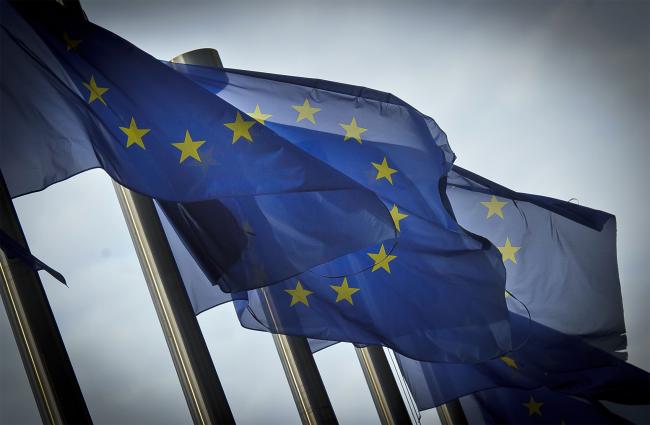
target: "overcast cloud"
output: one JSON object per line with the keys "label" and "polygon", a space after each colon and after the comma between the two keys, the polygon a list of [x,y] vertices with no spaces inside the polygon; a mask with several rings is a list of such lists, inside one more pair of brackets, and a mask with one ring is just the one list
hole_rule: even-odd
{"label": "overcast cloud", "polygon": [[[650,371],[649,292],[648,232],[650,133],[650,3],[629,1],[335,2],[174,2],[93,1],[82,3],[90,19],[162,60],[199,47],[218,48],[226,67],[329,79],[391,92],[432,117],[445,130],[460,165],[515,190],[566,199],[577,198],[579,203],[615,214],[618,219],[618,258],[628,333],[630,362]],[[191,423],[189,414],[109,177],[96,169],[15,202],[33,253],[67,276],[69,289],[43,274],[43,281],[95,424]],[[295,423],[299,420],[270,335],[241,329],[231,306],[225,305],[200,315],[199,320],[236,419],[241,423]],[[341,344],[315,355],[340,423],[377,423],[378,419],[351,344]],[[34,423],[40,421],[4,312],[0,313],[0,423]],[[423,424],[437,421],[435,412],[424,412]]]}

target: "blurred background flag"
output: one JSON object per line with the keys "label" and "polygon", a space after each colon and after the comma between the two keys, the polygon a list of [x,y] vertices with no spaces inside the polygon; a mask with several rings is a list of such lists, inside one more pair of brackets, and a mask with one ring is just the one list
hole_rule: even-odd
{"label": "blurred background flag", "polygon": [[[507,269],[507,298],[513,337],[513,351],[490,361],[470,365],[421,362],[398,355],[399,365],[420,410],[428,409],[468,394],[477,394],[473,402],[487,413],[488,423],[529,423],[518,418],[521,404],[515,400],[538,391],[540,403],[546,399],[545,412],[553,413],[539,420],[546,423],[561,419],[554,416],[575,404],[575,410],[565,415],[586,411],[578,423],[606,423],[611,420],[595,401],[604,400],[626,404],[650,405],[650,379],[648,373],[625,362],[625,329],[616,261],[616,238],[615,218],[609,214],[570,203],[535,195],[519,194],[455,166],[448,179],[448,194],[456,216],[462,225],[490,239],[499,249]],[[570,397],[580,397],[591,401],[579,401]],[[510,388],[529,389],[534,391],[517,391]],[[568,423],[573,420],[567,416],[563,419]],[[540,414],[534,409],[532,416]]]}
{"label": "blurred background flag", "polygon": [[597,402],[569,396],[543,388],[528,391],[512,388],[495,388],[490,390],[483,391],[472,396],[463,398],[461,402],[469,423],[496,424],[623,424],[631,422],[616,414]]}
{"label": "blurred background flag", "polygon": [[421,362],[397,355],[398,361],[411,391],[420,410],[428,409],[474,392],[497,387],[511,387],[525,389],[544,387],[564,394],[596,400],[606,400],[623,404],[650,404],[650,374],[622,360],[618,357],[584,342],[580,337],[566,335],[512,312],[513,345],[519,348],[496,359],[472,365],[462,364]]}
{"label": "blurred background flag", "polygon": [[[82,19],[55,2],[44,4],[19,3],[15,5],[2,1],[2,96],[3,124],[0,135],[0,167],[12,197],[36,191],[89,168],[101,166],[120,184],[158,199],[189,202],[185,207],[166,208],[179,229],[186,229],[181,222],[200,216],[199,228],[203,230],[215,221],[218,231],[227,233],[227,252],[203,262],[213,283],[220,283],[226,291],[245,290],[286,278],[329,260],[394,236],[395,230],[388,210],[370,190],[305,152],[256,121],[241,122],[242,112],[113,34]],[[257,259],[267,266],[266,281],[252,280],[247,273],[245,223],[253,220],[269,241],[266,255]],[[182,234],[188,244],[208,235]],[[190,204],[209,200],[212,206]]]}

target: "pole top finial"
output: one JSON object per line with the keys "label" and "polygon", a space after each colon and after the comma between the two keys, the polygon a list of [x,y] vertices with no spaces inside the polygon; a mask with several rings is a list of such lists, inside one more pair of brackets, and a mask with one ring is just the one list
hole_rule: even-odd
{"label": "pole top finial", "polygon": [[212,48],[200,48],[183,53],[171,59],[171,62],[175,63],[184,64],[205,66],[222,68],[223,66],[218,51]]}

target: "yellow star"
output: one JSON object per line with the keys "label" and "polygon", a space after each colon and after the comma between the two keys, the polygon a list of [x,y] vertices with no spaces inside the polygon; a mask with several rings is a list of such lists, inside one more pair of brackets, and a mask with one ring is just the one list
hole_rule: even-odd
{"label": "yellow star", "polygon": [[136,144],[145,150],[145,146],[142,139],[143,136],[150,132],[150,129],[138,128],[135,121],[133,117],[132,117],[129,128],[123,127],[119,127],[121,131],[122,131],[128,136],[127,143],[126,147],[128,148],[134,144]]}
{"label": "yellow star", "polygon": [[377,171],[376,180],[378,180],[382,178],[386,178],[390,184],[393,184],[392,178],[392,174],[396,173],[397,170],[389,167],[387,163],[387,159],[385,156],[381,164],[373,162],[371,163]]}
{"label": "yellow star", "polygon": [[266,120],[272,117],[272,115],[270,114],[265,114],[261,112],[259,104],[257,104],[254,111],[252,112],[248,112],[247,114],[252,118],[259,122],[260,124],[265,125],[265,120]]}
{"label": "yellow star", "polygon": [[193,141],[188,130],[186,130],[185,138],[183,142],[176,143],[172,143],[172,145],[181,151],[181,157],[179,163],[183,163],[189,156],[200,162],[202,161],[199,155],[198,150],[206,141]]}
{"label": "yellow star", "polygon": [[250,142],[254,142],[248,130],[255,124],[255,121],[245,121],[239,112],[236,113],[236,118],[234,122],[223,124],[228,128],[233,131],[232,144],[233,144],[242,137]]}
{"label": "yellow star", "polygon": [[307,306],[309,306],[307,297],[314,292],[310,291],[303,288],[301,282],[297,280],[297,284],[295,289],[285,289],[285,292],[292,296],[290,306],[293,306],[298,303],[302,303]]}
{"label": "yellow star", "polygon": [[512,246],[509,238],[507,238],[504,246],[496,248],[501,252],[502,256],[502,260],[504,263],[508,260],[512,261],[515,264],[517,264],[516,257],[515,255],[522,247]]}
{"label": "yellow star", "polygon": [[334,285],[329,286],[337,293],[337,297],[335,302],[339,303],[337,302],[344,300],[348,301],[352,306],[353,304],[352,295],[360,290],[359,288],[348,287],[348,282],[346,276],[340,286]]}
{"label": "yellow star", "polygon": [[528,403],[523,403],[522,405],[527,408],[528,408],[528,415],[531,416],[534,414],[541,416],[542,416],[541,410],[541,406],[545,403],[541,402],[536,402],[532,396],[532,394]]}
{"label": "yellow star", "polygon": [[314,114],[320,111],[321,109],[312,107],[306,98],[303,105],[292,105],[292,108],[299,112],[295,122],[301,122],[304,118],[308,120],[314,124],[316,124],[315,117],[314,119]]}
{"label": "yellow star", "polygon": [[498,201],[497,197],[492,194],[490,201],[485,201],[480,203],[488,209],[486,218],[490,218],[491,216],[496,215],[503,219],[504,217],[502,209],[508,202]]}
{"label": "yellow star", "polygon": [[355,139],[360,145],[362,142],[361,138],[361,134],[367,131],[367,129],[358,126],[354,116],[350,124],[339,124],[346,132],[344,138],[344,142],[351,138]]}
{"label": "yellow star", "polygon": [[96,83],[93,75],[92,75],[89,83],[83,82],[83,84],[90,92],[88,102],[89,104],[93,102],[98,99],[106,106],[106,102],[101,96],[109,90],[108,88],[98,87]]}
{"label": "yellow star", "polygon": [[397,230],[401,232],[400,225],[400,221],[409,216],[400,212],[399,212],[398,208],[396,204],[395,203],[390,211],[390,214],[394,222],[394,224]]}
{"label": "yellow star", "polygon": [[391,255],[387,255],[383,244],[381,244],[380,250],[376,253],[367,253],[367,255],[375,262],[372,269],[372,273],[380,268],[384,269],[386,272],[391,273],[389,263],[398,257]]}
{"label": "yellow star", "polygon": [[508,356],[501,356],[500,359],[508,366],[514,369],[518,369],[518,366],[515,360],[515,359],[512,358]]}
{"label": "yellow star", "polygon": [[82,41],[83,40],[79,40],[71,39],[67,32],[63,32],[63,38],[66,45],[66,50],[68,51],[76,49],[78,46]]}

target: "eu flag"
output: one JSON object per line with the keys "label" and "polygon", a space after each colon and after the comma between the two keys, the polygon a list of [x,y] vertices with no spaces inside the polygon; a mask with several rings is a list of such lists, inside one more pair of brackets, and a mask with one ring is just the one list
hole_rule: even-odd
{"label": "eu flag", "polygon": [[[319,339],[347,341],[363,344],[381,344],[422,360],[471,361],[493,357],[510,348],[510,334],[503,295],[505,275],[500,253],[486,240],[464,231],[449,212],[444,181],[454,158],[444,134],[435,122],[392,95],[374,90],[326,81],[227,69],[221,70],[197,66],[169,64],[176,70],[248,114],[310,155],[321,160],[377,194],[391,213],[397,236],[333,260],[258,292],[252,291],[234,303],[245,327]],[[247,233],[249,252],[262,255],[268,250],[255,248],[265,244],[264,230],[252,225]],[[257,267],[256,271],[261,277],[267,273],[266,267]]]}
{"label": "eu flag", "polygon": [[600,424],[607,425],[632,423],[599,403],[591,400],[569,396],[544,388],[527,391],[513,388],[495,388],[478,393],[460,400],[469,423],[496,424],[575,424],[593,425]]}
{"label": "eu flag", "polygon": [[221,290],[219,286],[215,286],[187,248],[180,234],[176,230],[156,201],[156,209],[162,225],[165,236],[169,243],[175,262],[177,266],[194,312],[197,315],[202,312],[214,307],[233,300],[233,293],[228,293]]}
{"label": "eu flag", "polygon": [[[395,232],[388,210],[372,191],[317,158],[309,155],[275,132],[117,36],[78,17],[70,15],[65,7],[55,2],[9,4],[2,1],[2,69],[1,94],[3,121],[0,136],[0,167],[12,197],[38,190],[89,168],[102,166],[114,180],[136,191],[171,203],[164,207],[188,245],[202,244],[203,264],[212,281],[228,291],[244,290],[287,278],[329,260],[393,236]],[[266,255],[258,259],[268,270],[264,282],[250,277],[245,222],[249,222],[266,236]],[[216,222],[218,233],[194,233],[184,225],[188,220],[202,230]],[[211,246],[224,242],[228,251],[209,258]]]}
{"label": "eu flag", "polygon": [[[420,410],[431,408],[468,394],[477,393],[477,401],[499,399],[512,403],[508,408],[496,401],[489,407],[497,422],[526,423],[512,418],[526,413],[515,399],[535,393],[535,403],[546,403],[546,411],[561,411],[574,396],[592,401],[577,405],[596,415],[594,400],[607,400],[620,403],[648,404],[649,374],[621,360],[626,345],[620,289],[616,261],[614,216],[574,204],[540,196],[517,193],[455,166],[448,178],[448,194],[456,216],[462,225],[489,238],[499,249],[507,269],[506,293],[513,336],[513,351],[492,360],[472,365],[421,362],[398,355],[401,369]],[[556,421],[555,415],[550,414],[540,421]],[[518,388],[522,391],[511,391],[507,388]],[[505,413],[514,415],[509,420]]]}
{"label": "eu flag", "polygon": [[[310,79],[178,65],[166,66],[100,27],[64,16],[55,4],[46,19],[23,6],[29,24],[15,13],[3,22],[3,38],[11,48],[7,57],[20,57],[20,70],[33,77],[35,84],[26,88],[16,71],[2,86],[18,113],[16,124],[4,133],[1,142],[11,150],[1,164],[15,194],[39,189],[86,166],[102,165],[112,177],[127,186],[160,199],[160,207],[208,282],[219,284],[224,291],[236,292],[281,281],[268,291],[236,294],[243,324],[253,319],[268,330],[312,337],[385,345],[422,360],[471,361],[493,357],[510,348],[510,333],[503,293],[505,276],[499,253],[488,241],[463,230],[450,213],[444,187],[453,158],[444,133],[435,122],[392,95],[370,89]],[[33,143],[25,134],[35,134],[22,112],[36,114],[40,139]],[[65,154],[82,144],[93,163],[75,155],[70,169]],[[53,109],[64,111],[65,131],[46,119]],[[39,89],[46,90],[55,107],[41,101]],[[19,164],[28,164],[36,158],[32,177]]]}
{"label": "eu flag", "polygon": [[606,336],[613,349],[621,349],[626,345],[624,320],[616,253],[616,218],[610,214],[573,203],[536,195],[515,192],[459,167],[455,166],[447,179],[447,193],[458,221],[463,227],[488,239],[498,248],[507,271],[506,289],[519,300],[507,296],[509,310],[527,316],[526,306],[534,321],[569,335],[579,335],[593,341]]}
{"label": "eu flag", "polygon": [[510,387],[524,389],[547,388],[566,395],[595,400],[606,400],[623,404],[650,404],[650,374],[599,348],[594,347],[576,336],[567,335],[530,320],[526,317],[511,313],[511,322],[514,350],[496,359],[472,365],[462,364],[421,362],[401,356],[397,356],[399,364],[420,411],[431,408],[465,395],[497,387]]}

